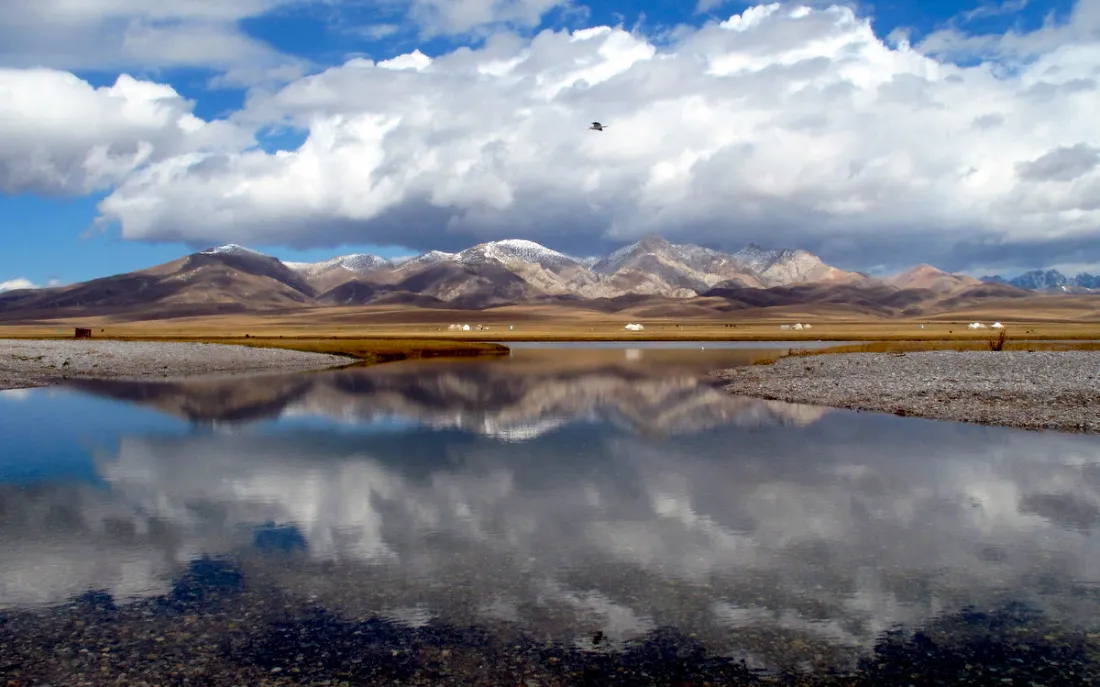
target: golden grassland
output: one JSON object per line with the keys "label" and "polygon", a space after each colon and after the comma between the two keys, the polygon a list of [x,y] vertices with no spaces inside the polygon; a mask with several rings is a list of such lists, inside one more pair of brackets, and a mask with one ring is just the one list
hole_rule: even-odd
{"label": "golden grassland", "polygon": [[[0,338],[69,338],[75,326],[92,328],[96,337],[153,340],[214,340],[288,347],[287,338],[303,341],[346,340],[350,346],[365,350],[397,350],[384,341],[404,341],[403,347],[429,349],[480,342],[537,341],[661,341],[974,341],[980,347],[991,337],[990,330],[968,330],[969,318],[952,321],[907,319],[819,319],[804,315],[798,318],[718,319],[635,318],[589,313],[576,317],[569,311],[550,314],[543,312],[436,312],[427,320],[424,312],[405,313],[422,321],[394,321],[400,313],[366,314],[360,309],[329,309],[326,313],[310,310],[277,315],[227,315],[124,322],[116,322],[103,318],[88,318],[17,325],[0,325]],[[1054,340],[1100,340],[1100,322],[1057,321],[1021,318],[999,320],[1007,326],[1011,339]],[[780,324],[813,323],[810,330],[781,329]],[[633,333],[622,328],[628,321],[644,324],[645,330]],[[450,323],[470,323],[471,331],[447,331]]]}
{"label": "golden grassland", "polygon": [[[458,341],[423,339],[376,339],[345,337],[320,338],[316,337],[250,337],[216,337],[176,338],[177,341],[200,340],[206,343],[232,344],[259,347],[292,349],[292,350],[345,356],[363,361],[377,363],[404,360],[432,358],[448,358],[507,355],[510,351],[506,346],[489,342]],[[133,337],[124,340],[140,340]]]}
{"label": "golden grassland", "polygon": [[[797,319],[721,320],[629,319],[605,316],[575,319],[560,313],[555,317],[504,318],[497,312],[479,322],[480,312],[444,313],[446,319],[414,322],[371,321],[359,311],[353,321],[295,313],[279,316],[215,316],[124,322],[92,318],[21,325],[0,325],[0,338],[39,339],[73,338],[73,327],[90,327],[96,339],[132,341],[171,341],[200,342],[281,348],[339,355],[367,363],[422,359],[445,359],[508,355],[510,341],[639,341],[733,341],[760,342],[760,348],[741,351],[742,363],[769,364],[789,355],[815,355],[857,352],[895,353],[930,350],[988,350],[999,331],[967,329],[970,319],[954,321],[862,319]],[[1100,322],[1001,320],[1007,329],[1003,350],[1100,350]],[[836,341],[842,345],[816,349],[798,349],[797,342]],[[780,329],[781,324],[813,322],[810,330]],[[469,322],[472,331],[447,331],[450,322]],[[623,324],[632,321],[645,325],[642,333],[623,330]],[[724,358],[713,360],[717,367],[728,367],[738,362]],[[647,359],[659,354],[646,350]]]}
{"label": "golden grassland", "polygon": [[843,345],[817,349],[790,349],[785,353],[754,358],[753,364],[758,365],[773,364],[780,358],[852,353],[900,353],[943,350],[958,351],[988,351],[992,350],[1015,351],[1100,351],[1100,341],[1070,340],[1059,341],[1027,340],[1012,340],[1006,335],[1004,339],[999,341],[999,336],[991,336],[987,333],[983,340],[967,340],[873,341],[859,344]]}

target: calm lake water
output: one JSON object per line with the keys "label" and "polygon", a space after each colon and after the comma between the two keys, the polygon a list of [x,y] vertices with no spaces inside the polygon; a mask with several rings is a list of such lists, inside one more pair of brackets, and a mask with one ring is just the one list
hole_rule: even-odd
{"label": "calm lake water", "polygon": [[747,362],[752,350],[662,352],[530,350],[497,361],[405,363],[329,372],[181,383],[75,382],[66,388],[0,392],[0,670],[1,684],[279,684],[630,685],[799,684],[1098,684],[1100,653],[1100,442],[1097,437],[1025,432],[730,397],[703,374],[710,368]]}

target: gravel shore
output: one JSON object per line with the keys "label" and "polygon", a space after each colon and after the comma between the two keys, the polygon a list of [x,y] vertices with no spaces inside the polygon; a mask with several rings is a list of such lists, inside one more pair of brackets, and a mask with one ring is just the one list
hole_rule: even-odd
{"label": "gravel shore", "polygon": [[103,340],[0,340],[0,390],[46,386],[66,378],[131,379],[158,379],[268,371],[320,369],[348,364],[355,361],[344,357],[280,349],[216,344],[161,342],[130,342]]}
{"label": "gravel shore", "polygon": [[930,351],[900,354],[878,353],[829,354],[780,358],[774,365],[761,365],[717,371],[712,374],[729,382],[724,388],[734,394],[781,401],[862,410],[889,412],[902,415],[1031,429],[1100,434],[1100,351],[1035,351],[987,352]]}

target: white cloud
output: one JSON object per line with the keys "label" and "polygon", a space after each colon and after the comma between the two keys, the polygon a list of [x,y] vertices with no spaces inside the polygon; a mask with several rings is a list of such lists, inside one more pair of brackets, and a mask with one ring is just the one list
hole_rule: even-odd
{"label": "white cloud", "polygon": [[[0,292],[28,289],[34,289],[43,288],[43,286],[28,279],[20,277],[0,282]],[[45,288],[52,288],[65,285],[63,281],[55,278],[50,278],[45,285]]]}
{"label": "white cloud", "polygon": [[34,289],[39,287],[36,284],[25,278],[16,278],[9,280],[0,282],[0,293],[11,291],[27,289]]}
{"label": "white cloud", "polygon": [[[14,67],[46,67],[68,70],[97,69],[120,70],[196,67],[211,68],[225,74],[212,83],[216,86],[238,86],[282,82],[303,75],[310,66],[310,60],[285,53],[244,31],[242,21],[287,9],[314,10],[330,13],[337,23],[344,23],[338,11],[341,4],[355,4],[359,0],[179,0],[159,3],[137,0],[0,0],[0,65]],[[543,16],[556,7],[573,8],[572,0],[382,0],[371,4],[393,19],[403,18],[426,35],[484,33],[491,27],[510,26],[529,28],[539,25]],[[356,33],[376,41],[399,32],[399,24],[387,22],[354,29]]]}
{"label": "white cloud", "polygon": [[[1024,60],[1049,53],[1057,52],[1059,48],[1077,45],[1096,45],[1100,36],[1100,4],[1092,0],[1077,0],[1067,21],[1059,22],[1053,9],[1048,12],[1040,29],[1023,33],[1012,28],[1004,34],[969,34],[955,26],[933,32],[921,41],[918,47],[926,53],[953,59],[977,59]],[[963,16],[967,20],[999,13],[1010,13],[1022,9],[1026,2],[1008,0],[1001,5],[984,5]]]}
{"label": "white cloud", "polygon": [[250,135],[226,121],[205,122],[191,114],[192,104],[180,97],[171,86],[136,79],[124,74],[110,87],[95,88],[70,73],[46,69],[20,70],[0,68],[0,192],[86,193],[114,185],[143,164],[191,152],[236,150],[253,142]]}
{"label": "white cloud", "polygon": [[411,0],[410,17],[422,26],[425,35],[448,34],[461,34],[496,24],[508,24],[524,27],[538,26],[546,13],[558,7],[573,7],[573,0]]}
{"label": "white cloud", "polygon": [[252,72],[300,62],[249,36],[240,29],[239,22],[301,0],[184,0],[153,4],[142,0],[37,0],[33,2],[18,0],[0,0],[0,10],[5,20],[0,26],[0,64],[17,67],[50,67],[60,69],[115,69],[181,67],[212,67],[225,70],[246,69]]}
{"label": "white cloud", "polygon": [[1030,0],[1005,0],[1002,2],[986,2],[973,9],[965,11],[961,14],[962,21],[969,22],[980,18],[998,16],[1020,12],[1028,6]]}
{"label": "white cloud", "polygon": [[[512,35],[493,36],[480,50],[463,49],[428,60],[416,53],[380,65],[361,58],[251,98],[239,121],[290,123],[310,133],[295,151],[197,154],[162,160],[134,174],[100,206],[105,218],[119,221],[126,238],[326,245],[338,240],[439,247],[515,234],[565,247],[600,237],[623,241],[656,231],[672,238],[736,244],[755,239],[833,251],[833,256],[872,261],[905,246],[941,253],[962,239],[999,247],[1092,240],[1100,233],[1100,172],[1095,167],[1070,180],[1020,178],[1016,172],[1063,149],[1088,151],[1100,145],[1093,112],[1100,111],[1100,42],[1063,44],[1009,75],[988,64],[965,68],[924,56],[904,43],[891,48],[848,8],[815,9],[774,5],[753,8],[659,48],[639,35],[603,26],[570,33],[544,31],[529,42]],[[586,130],[592,119],[612,125],[602,134]]]}

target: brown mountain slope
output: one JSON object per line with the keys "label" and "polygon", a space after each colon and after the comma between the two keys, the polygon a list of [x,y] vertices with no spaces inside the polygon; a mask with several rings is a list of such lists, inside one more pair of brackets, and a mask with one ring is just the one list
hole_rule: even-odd
{"label": "brown mountain slope", "polygon": [[887,284],[903,289],[917,288],[930,290],[936,293],[944,293],[983,285],[980,280],[968,276],[948,273],[926,264],[919,264],[899,274],[884,280]]}
{"label": "brown mountain slope", "polygon": [[393,291],[429,296],[451,302],[457,307],[476,309],[494,305],[524,300],[540,294],[530,284],[521,277],[501,266],[490,264],[470,265],[450,263],[438,263],[414,274],[393,285]]}
{"label": "brown mountain slope", "polygon": [[[805,251],[766,251],[752,245],[734,255],[687,244],[677,245],[652,236],[595,262],[592,267],[527,241],[485,243],[458,254],[432,253],[397,264],[367,255],[344,256],[325,263],[287,265],[275,258],[232,244],[199,252],[151,268],[57,288],[0,293],[0,321],[103,317],[119,322],[221,314],[284,313],[305,308],[316,314],[327,308],[366,307],[437,311],[514,309],[550,308],[562,313],[620,314],[638,318],[683,318],[771,316],[784,311],[813,312],[814,308],[848,312],[855,317],[914,317],[984,307],[987,302],[1017,300],[1021,308],[1032,302],[1028,291],[1002,284],[994,284],[920,265],[884,281],[833,269]],[[316,287],[334,274],[340,283],[323,291]],[[762,278],[788,282],[783,285],[761,286]]]}
{"label": "brown mountain slope", "polygon": [[301,276],[271,257],[225,253],[195,253],[184,258],[140,271],[97,279],[68,286],[17,293],[14,298],[0,300],[0,318],[79,314],[83,316],[94,315],[140,314],[145,317],[158,312],[167,314],[274,310],[313,304],[314,289]]}

